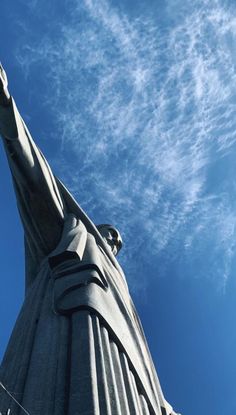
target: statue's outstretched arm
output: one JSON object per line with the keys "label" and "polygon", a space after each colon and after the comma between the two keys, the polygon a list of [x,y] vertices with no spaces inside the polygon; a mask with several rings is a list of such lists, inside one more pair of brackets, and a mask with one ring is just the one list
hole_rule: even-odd
{"label": "statue's outstretched arm", "polygon": [[41,257],[54,249],[60,238],[65,215],[65,211],[62,198],[58,189],[55,179],[47,162],[42,154],[33,141],[25,125],[20,116],[15,104],[8,91],[8,84],[6,74],[0,64],[0,134],[2,135],[15,187],[18,205],[28,242],[34,250]]}

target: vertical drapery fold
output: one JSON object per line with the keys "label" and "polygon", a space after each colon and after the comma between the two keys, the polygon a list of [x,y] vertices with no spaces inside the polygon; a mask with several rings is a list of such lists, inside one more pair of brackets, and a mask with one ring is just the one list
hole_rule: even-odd
{"label": "vertical drapery fold", "polygon": [[[33,415],[100,415],[154,415],[150,411],[146,401],[140,390],[125,353],[120,348],[109,329],[98,315],[90,310],[83,310],[73,313],[71,317],[57,315],[51,312],[52,294],[51,281],[42,269],[39,281],[37,279],[26,299],[12,335],[1,368],[1,380],[17,400]],[[9,407],[14,415],[21,415],[21,410],[5,393],[0,394],[1,411],[6,411]]]}

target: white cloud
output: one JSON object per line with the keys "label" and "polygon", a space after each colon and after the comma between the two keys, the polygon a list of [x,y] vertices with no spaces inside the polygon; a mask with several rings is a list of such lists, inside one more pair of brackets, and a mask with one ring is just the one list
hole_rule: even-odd
{"label": "white cloud", "polygon": [[[47,104],[53,111],[61,141],[61,171],[64,162],[64,179],[75,192],[84,206],[100,220],[103,215],[117,222],[130,242],[134,228],[140,228],[148,241],[146,248],[158,254],[165,249],[171,260],[173,249],[186,252],[196,256],[201,247],[211,242],[212,255],[225,254],[224,270],[218,270],[226,281],[230,272],[230,264],[234,255],[235,225],[235,202],[225,195],[224,189],[226,177],[219,178],[219,186],[214,182],[214,190],[208,190],[208,178],[213,164],[224,157],[230,151],[235,151],[235,75],[234,56],[228,36],[235,41],[236,25],[231,13],[222,7],[220,1],[214,1],[214,7],[207,2],[198,2],[186,12],[183,8],[181,19],[177,18],[173,26],[160,29],[151,18],[131,20],[104,0],[85,0],[77,5],[70,22],[62,24],[56,39],[42,39],[39,47],[29,44],[18,53],[18,60],[29,75],[35,64],[43,68],[50,83]],[[138,238],[129,254],[137,257],[141,242]],[[77,163],[69,157],[70,152],[77,158]],[[170,2],[172,6],[178,6],[179,2]],[[78,178],[73,171],[80,171]]]}

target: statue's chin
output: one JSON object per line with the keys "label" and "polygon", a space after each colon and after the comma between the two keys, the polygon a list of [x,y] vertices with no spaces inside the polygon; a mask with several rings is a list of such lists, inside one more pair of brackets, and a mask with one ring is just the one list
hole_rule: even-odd
{"label": "statue's chin", "polygon": [[105,238],[103,238],[106,243],[108,246],[110,250],[113,254],[114,255],[116,256],[117,254],[117,249],[114,243],[112,243],[112,241],[104,237]]}

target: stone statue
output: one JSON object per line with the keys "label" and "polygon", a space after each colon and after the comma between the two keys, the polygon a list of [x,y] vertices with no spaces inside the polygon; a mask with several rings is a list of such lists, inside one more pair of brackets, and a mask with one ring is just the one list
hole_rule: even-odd
{"label": "stone statue", "polygon": [[[0,130],[12,175],[19,210],[25,233],[26,289],[25,299],[14,329],[0,369],[0,380],[15,395],[22,406],[32,415],[154,415],[175,414],[164,398],[153,364],[138,316],[130,296],[124,274],[115,257],[123,244],[119,232],[111,225],[95,226],[63,185],[53,174],[46,160],[32,139],[9,92],[6,74],[0,66]],[[5,412],[10,408],[12,415],[20,414],[20,409],[7,395],[0,394],[0,411]]]}

